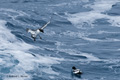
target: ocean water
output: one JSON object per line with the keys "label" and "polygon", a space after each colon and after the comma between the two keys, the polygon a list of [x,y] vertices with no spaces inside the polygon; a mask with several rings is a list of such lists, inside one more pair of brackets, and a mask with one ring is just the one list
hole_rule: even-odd
{"label": "ocean water", "polygon": [[[0,0],[0,80],[120,80],[120,0]],[[42,40],[40,40],[38,36],[36,42],[31,38],[30,34],[26,32],[26,28],[36,29],[39,28],[49,21],[52,15],[51,23],[45,28],[44,33],[40,33]],[[79,77],[71,74],[71,69],[73,65],[80,69],[84,73]]]}

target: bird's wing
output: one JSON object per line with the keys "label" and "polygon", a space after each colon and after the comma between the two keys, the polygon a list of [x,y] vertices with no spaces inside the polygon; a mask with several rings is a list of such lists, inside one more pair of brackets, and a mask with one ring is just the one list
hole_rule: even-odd
{"label": "bird's wing", "polygon": [[80,72],[80,71],[81,70],[77,69],[75,70],[74,71],[75,75],[76,74]]}
{"label": "bird's wing", "polygon": [[27,29],[27,32],[31,32],[29,33],[34,34],[35,32],[33,30],[29,29]]}
{"label": "bird's wing", "polygon": [[43,26],[39,29],[42,29],[43,30],[49,23],[50,25],[50,21],[48,22]]}

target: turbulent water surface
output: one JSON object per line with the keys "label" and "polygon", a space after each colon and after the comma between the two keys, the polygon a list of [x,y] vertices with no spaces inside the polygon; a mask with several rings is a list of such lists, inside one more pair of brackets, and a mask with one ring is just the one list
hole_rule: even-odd
{"label": "turbulent water surface", "polygon": [[[120,0],[0,0],[0,80],[119,80],[120,78]],[[51,23],[45,28],[44,33],[41,33],[42,40],[41,41],[38,36],[36,42],[31,38],[30,34],[26,32],[26,28],[36,29],[39,28],[49,21],[52,15]],[[83,71],[82,77],[75,76],[71,74],[71,70],[72,66],[75,66]]]}

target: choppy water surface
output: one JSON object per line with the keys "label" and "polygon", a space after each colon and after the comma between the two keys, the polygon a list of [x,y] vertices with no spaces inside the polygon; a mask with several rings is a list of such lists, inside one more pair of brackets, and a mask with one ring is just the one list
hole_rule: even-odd
{"label": "choppy water surface", "polygon": [[[119,80],[120,78],[120,20],[120,0],[0,0],[0,80]],[[26,28],[36,29],[40,27],[50,20],[50,17],[53,15],[51,22],[47,27],[44,34],[42,33],[40,34],[43,39],[41,41],[38,36],[36,43],[33,41],[30,36],[31,35],[26,32]],[[83,71],[84,74],[81,75],[81,77],[71,76],[71,66],[75,66]],[[14,75],[14,77],[10,77],[10,75]]]}

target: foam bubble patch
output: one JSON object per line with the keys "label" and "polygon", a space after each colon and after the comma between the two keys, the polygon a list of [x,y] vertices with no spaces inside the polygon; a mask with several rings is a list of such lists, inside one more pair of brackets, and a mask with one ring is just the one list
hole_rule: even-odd
{"label": "foam bubble patch", "polygon": [[112,7],[112,5],[117,4],[115,3],[120,2],[119,0],[112,1],[100,0],[99,1],[95,1],[93,5],[92,4],[88,5],[86,6],[88,6],[93,9],[94,10],[92,10],[88,12],[83,12],[72,14],[67,13],[65,14],[69,17],[67,18],[75,27],[80,28],[81,28],[86,24],[89,26],[94,26],[93,22],[94,23],[97,19],[108,19],[108,22],[111,23],[112,26],[115,26],[120,27],[120,16],[112,16],[105,14],[102,13],[105,12],[111,9]]}

